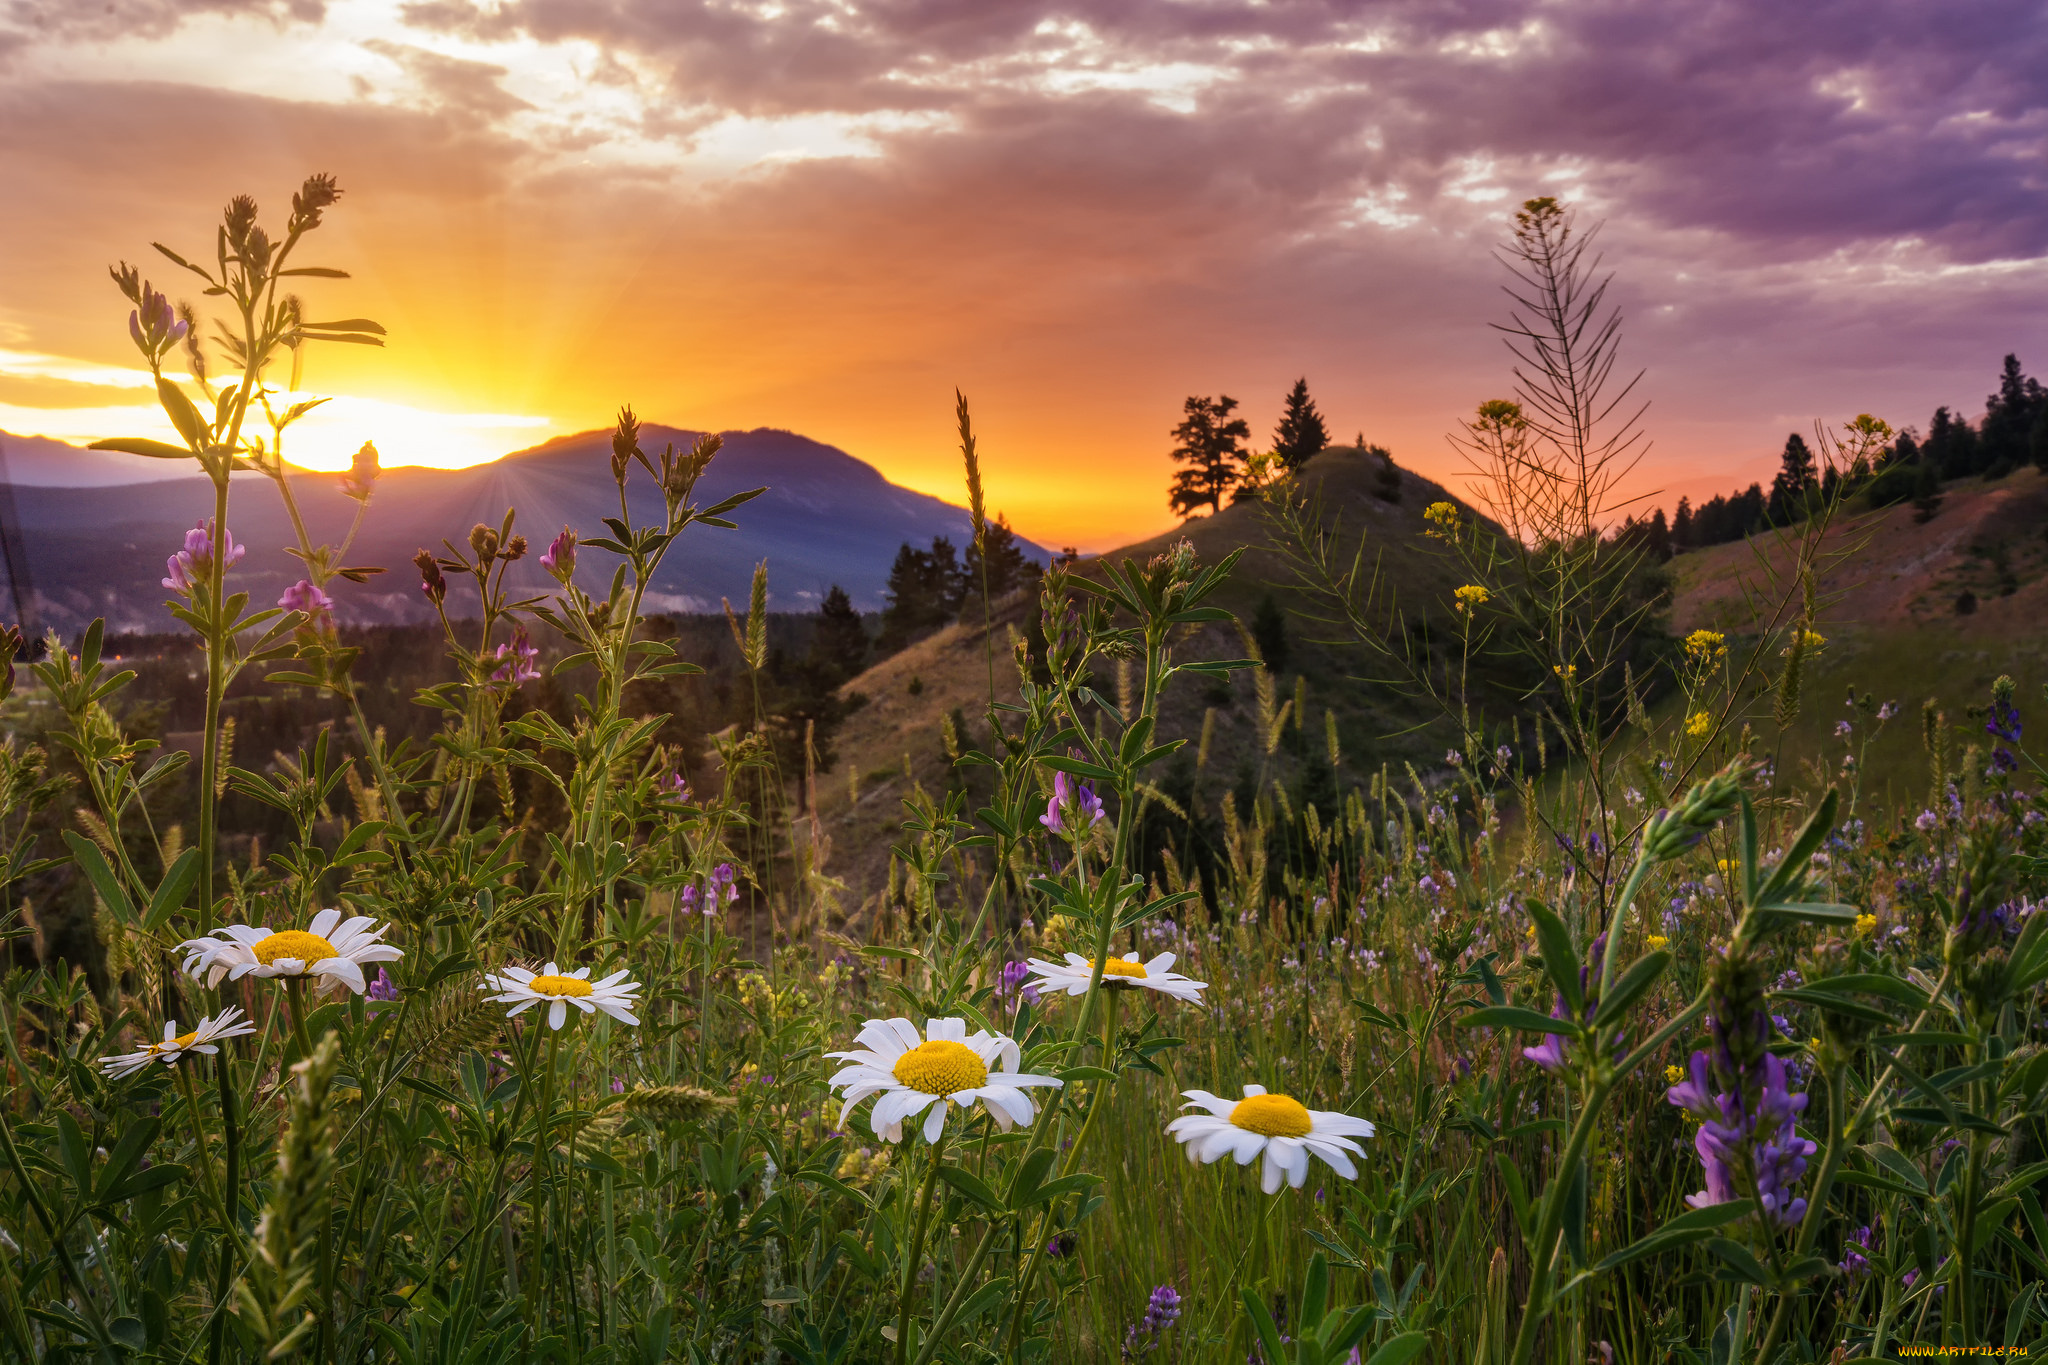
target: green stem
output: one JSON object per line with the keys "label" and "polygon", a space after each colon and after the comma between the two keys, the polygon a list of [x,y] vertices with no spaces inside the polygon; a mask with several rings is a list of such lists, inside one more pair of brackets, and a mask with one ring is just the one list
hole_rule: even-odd
{"label": "green stem", "polygon": [[[239,1229],[238,1193],[240,1132],[236,1112],[236,1101],[228,1055],[224,1052],[216,1058],[215,1066],[223,1124],[224,1160],[223,1215],[229,1228]],[[219,1365],[223,1348],[227,1317],[224,1308],[229,1292],[235,1259],[234,1248],[238,1238],[230,1237],[222,1246],[216,1271],[212,1321],[208,1352],[209,1365]]]}
{"label": "green stem", "polygon": [[[942,1167],[946,1135],[942,1129],[939,1139],[932,1145],[929,1170],[922,1188],[912,1239],[909,1243],[899,1300],[893,1358],[897,1365],[904,1365],[917,1275],[923,1253],[935,1191]],[[937,1102],[943,1104],[948,1102],[942,1097]]]}
{"label": "green stem", "polygon": [[220,718],[224,688],[223,651],[228,643],[223,616],[228,479],[224,471],[216,477],[212,561],[206,585],[209,629],[205,637],[208,673],[200,768],[199,815],[200,882],[199,935],[210,933],[214,927],[214,866],[217,848],[216,797]]}
{"label": "green stem", "polygon": [[7,1163],[13,1171],[35,1216],[51,1245],[64,1279],[71,1289],[105,1359],[115,1359],[112,1341],[98,1305],[92,1299],[62,1239],[61,1231],[55,1224],[43,1202],[37,1186],[24,1166],[15,1143],[5,1106],[0,1106],[0,1146],[4,1146]]}
{"label": "green stem", "polygon": [[916,1359],[915,1365],[929,1365],[946,1332],[976,1284],[976,1275],[999,1234],[1002,1224],[991,1221],[972,1255],[953,1292],[944,1305]]}

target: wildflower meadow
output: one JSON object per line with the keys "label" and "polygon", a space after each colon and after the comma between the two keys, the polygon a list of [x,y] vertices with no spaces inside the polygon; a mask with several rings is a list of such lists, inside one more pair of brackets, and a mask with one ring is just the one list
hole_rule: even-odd
{"label": "wildflower meadow", "polygon": [[[2040,1357],[2048,1341],[2048,802],[2023,727],[2044,679],[2003,677],[1965,716],[1915,698],[1853,693],[1830,750],[1802,758],[1787,742],[1835,623],[1817,582],[1890,430],[1867,416],[1823,431],[1823,456],[1845,476],[1773,532],[1743,625],[1663,629],[1666,594],[1627,536],[1612,533],[1611,357],[1569,217],[1549,200],[1525,206],[1509,247],[1527,380],[1461,428],[1474,503],[1394,504],[1451,583],[1418,601],[1376,570],[1306,481],[1280,473],[1259,489],[1260,555],[1329,648],[1350,650],[1347,686],[1402,695],[1427,714],[1431,761],[1387,763],[1314,801],[1276,782],[1221,805],[1224,854],[1200,865],[1160,822],[1184,813],[1165,776],[1196,742],[1187,699],[1264,687],[1268,726],[1283,717],[1221,594],[1250,569],[1181,540],[1152,558],[1056,561],[1000,622],[1000,603],[971,589],[959,628],[981,634],[988,705],[963,730],[944,720],[956,783],[902,802],[886,889],[849,914],[824,856],[805,735],[777,732],[757,710],[768,655],[766,567],[747,610],[727,609],[752,718],[685,770],[644,698],[690,686],[700,663],[655,626],[649,590],[672,546],[734,525],[752,495],[699,497],[717,437],[656,451],[625,411],[590,479],[620,490],[603,526],[562,527],[545,505],[452,527],[412,565],[359,566],[298,517],[277,376],[319,344],[376,344],[311,253],[341,191],[317,176],[268,227],[252,200],[235,198],[206,251],[114,270],[133,339],[182,443],[116,438],[108,448],[197,465],[215,501],[167,556],[164,599],[203,664],[205,724],[189,748],[137,738],[148,701],[97,625],[39,649],[11,633],[5,686],[14,693],[0,750],[0,1356],[23,1361],[1774,1365],[1889,1360],[1937,1348]],[[336,603],[377,572],[420,594],[441,624],[425,742],[389,733],[361,704],[360,647]],[[281,497],[299,530],[303,578],[273,604],[237,587],[237,510]],[[224,743],[224,700],[237,688],[318,698],[328,718],[271,757]],[[95,905],[91,954],[59,954],[26,887],[83,878]],[[1907,784],[1866,785],[1861,747],[1916,726],[1924,767]],[[990,525],[966,400],[959,419],[976,538]],[[533,554],[553,587],[537,596],[508,588],[507,568]],[[379,467],[366,450],[347,490],[375,518]],[[230,845],[232,811],[261,809],[278,833]],[[659,489],[660,517],[637,514],[628,486]],[[567,709],[520,700],[554,679]]]}

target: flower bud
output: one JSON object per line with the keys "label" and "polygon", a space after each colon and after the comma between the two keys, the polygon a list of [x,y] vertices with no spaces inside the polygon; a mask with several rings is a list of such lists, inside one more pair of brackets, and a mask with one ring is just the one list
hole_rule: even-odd
{"label": "flower bud", "polygon": [[528,540],[522,535],[514,535],[506,543],[499,556],[507,562],[515,562],[523,558],[528,548]]}
{"label": "flower bud", "polygon": [[482,523],[477,523],[473,528],[469,538],[469,544],[476,557],[480,568],[489,564],[496,556],[499,546],[499,537],[497,531]]}
{"label": "flower bud", "polygon": [[446,580],[434,555],[426,549],[421,549],[414,558],[414,562],[420,573],[422,591],[429,600],[437,605],[444,601],[448,588]]}
{"label": "flower bud", "polygon": [[550,544],[540,557],[539,563],[551,576],[566,584],[574,574],[578,538],[577,533],[565,525],[563,530]]}

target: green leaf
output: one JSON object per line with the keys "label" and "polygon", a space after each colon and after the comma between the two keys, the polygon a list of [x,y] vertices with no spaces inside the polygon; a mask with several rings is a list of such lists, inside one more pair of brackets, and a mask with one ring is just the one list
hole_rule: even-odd
{"label": "green leaf", "polygon": [[99,897],[124,925],[135,926],[137,919],[132,903],[123,889],[99,846],[74,831],[63,830],[63,837],[75,860],[85,873]]}
{"label": "green leaf", "polygon": [[998,1213],[1004,1210],[1004,1204],[983,1181],[964,1169],[954,1166],[941,1166],[940,1173],[942,1180],[973,1202],[992,1213]]}
{"label": "green leaf", "polygon": [[1575,1038],[1582,1036],[1585,1029],[1570,1020],[1556,1018],[1525,1007],[1504,1005],[1485,1007],[1468,1012],[1457,1020],[1459,1027],[1495,1027],[1519,1029],[1527,1032],[1553,1033]]}
{"label": "green leaf", "polygon": [[1041,761],[1048,767],[1058,772],[1098,781],[1114,781],[1116,776],[1112,770],[1083,760],[1062,756],[1045,756]]}
{"label": "green leaf", "polygon": [[192,450],[145,438],[109,438],[89,443],[86,448],[90,450],[107,450],[160,459],[193,459],[194,454]]}
{"label": "green leaf", "polygon": [[1802,987],[1773,992],[1773,997],[1815,1006],[1821,1009],[1878,1025],[1889,1025],[1897,1022],[1893,1016],[1879,1009],[1847,998],[1840,994],[1810,987]]}
{"label": "green leaf", "polygon": [[196,882],[200,871],[200,851],[194,847],[185,849],[166,871],[153,897],[143,922],[144,931],[154,932],[182,907]]}
{"label": "green leaf", "polygon": [[1769,1274],[1748,1249],[1733,1241],[1725,1238],[1713,1238],[1706,1243],[1706,1248],[1736,1272],[1740,1278],[1757,1285],[1767,1285],[1771,1282]]}
{"label": "green leaf", "polygon": [[1708,1237],[1719,1227],[1748,1215],[1753,1210],[1753,1200],[1734,1200],[1697,1209],[1675,1217],[1635,1242],[1603,1258],[1594,1268],[1594,1273],[1603,1273],[1643,1257],[1690,1244]]}
{"label": "green leaf", "polygon": [[1366,1365],[1404,1365],[1420,1353],[1428,1345],[1428,1334],[1421,1331],[1411,1331],[1392,1338],[1381,1346],[1368,1358]]}
{"label": "green leaf", "polygon": [[1768,880],[1756,893],[1756,902],[1767,902],[1776,900],[1800,880],[1812,855],[1833,830],[1839,799],[1839,791],[1831,786],[1800,829]]}
{"label": "green leaf", "polygon": [[1598,1028],[1618,1018],[1657,981],[1670,964],[1672,957],[1670,951],[1660,950],[1651,953],[1635,962],[1597,1006],[1592,1022],[1593,1027]]}
{"label": "green leaf", "polygon": [[203,450],[209,445],[211,433],[208,425],[191,401],[174,382],[159,376],[155,383],[161,404],[180,434],[194,451]]}
{"label": "green leaf", "polygon": [[1305,1277],[1298,1323],[1300,1332],[1304,1334],[1318,1332],[1328,1307],[1329,1273],[1327,1258],[1319,1251],[1312,1255]]}
{"label": "green leaf", "polygon": [[1288,1358],[1281,1341],[1279,1331],[1261,1298],[1250,1287],[1243,1287],[1241,1291],[1247,1315],[1259,1340],[1265,1360],[1278,1365]]}
{"label": "green leaf", "polygon": [[1803,902],[1790,903],[1776,902],[1757,902],[1756,911],[1781,917],[1820,923],[1853,923],[1863,912],[1853,905]]}
{"label": "green leaf", "polygon": [[1568,1013],[1575,1019],[1582,1014],[1584,1004],[1580,981],[1581,963],[1568,930],[1561,919],[1545,904],[1531,899],[1528,906],[1537,931],[1538,942],[1546,972],[1566,1003]]}
{"label": "green leaf", "polygon": [[108,1202],[109,1194],[140,1160],[155,1137],[159,1126],[159,1120],[153,1117],[143,1119],[130,1125],[112,1151],[97,1180],[95,1202]]}

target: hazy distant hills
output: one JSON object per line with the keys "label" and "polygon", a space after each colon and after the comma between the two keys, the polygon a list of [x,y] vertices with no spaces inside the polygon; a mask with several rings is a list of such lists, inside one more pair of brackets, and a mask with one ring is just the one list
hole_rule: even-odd
{"label": "hazy distant hills", "polygon": [[[837,582],[864,608],[880,608],[888,569],[899,545],[947,535],[964,548],[970,532],[965,509],[890,483],[874,467],[840,450],[779,429],[724,433],[725,446],[698,487],[702,503],[757,486],[770,491],[738,511],[739,531],[691,528],[671,551],[650,603],[653,610],[714,611],[723,596],[743,605],[755,563],[767,559],[773,608],[808,611]],[[177,471],[176,464],[74,450],[58,442],[3,436],[42,622],[69,630],[98,615],[118,629],[167,629],[163,565],[194,521],[212,511],[211,484],[194,474],[147,483],[109,481],[127,463]],[[513,571],[513,583],[537,589],[549,583],[536,561],[543,546],[565,523],[586,537],[605,534],[602,517],[617,514],[617,491],[609,472],[609,431],[561,438],[468,470],[401,468],[385,472],[347,563],[388,569],[367,585],[337,584],[334,593],[345,618],[361,622],[417,621],[430,615],[410,560],[420,547],[439,548],[443,537],[462,544],[475,522],[497,525],[510,506],[533,550]],[[249,549],[233,582],[266,605],[302,573],[284,547],[295,543],[277,492],[261,476],[235,478],[228,526]],[[334,474],[295,475],[292,484],[315,541],[339,542],[356,510]],[[636,520],[658,521],[662,502],[651,478],[636,465],[627,489]],[[697,433],[650,425],[643,428],[642,448],[691,442]],[[585,554],[579,580],[597,592],[613,561],[594,552]]]}

